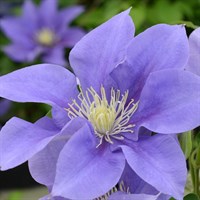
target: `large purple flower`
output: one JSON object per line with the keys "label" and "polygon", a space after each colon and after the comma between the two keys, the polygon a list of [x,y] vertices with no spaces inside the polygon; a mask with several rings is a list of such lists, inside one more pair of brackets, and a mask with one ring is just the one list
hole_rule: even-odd
{"label": "large purple flower", "polygon": [[70,22],[82,12],[83,8],[80,6],[75,6],[64,9],[60,11],[57,10],[57,0],[43,0],[40,6],[36,7],[31,0],[26,0],[23,7],[23,11],[22,16],[16,17],[9,17],[2,19],[0,25],[5,34],[11,39],[12,42],[13,43],[3,48],[4,52],[15,61],[24,62],[30,62],[34,60],[37,56],[41,55],[43,61],[45,62],[63,65],[66,63],[64,57],[65,52],[64,48],[68,47],[69,48],[73,47],[80,39],[84,34],[83,30],[79,28],[75,27],[69,27]]}
{"label": "large purple flower", "polygon": [[[186,167],[184,157],[176,140],[172,137],[166,134],[183,132],[197,127],[200,123],[200,109],[197,109],[200,104],[200,80],[198,76],[183,70],[188,60],[188,42],[184,26],[178,25],[173,26],[162,24],[151,27],[134,38],[134,26],[127,10],[114,17],[85,36],[73,49],[70,54],[70,62],[80,83],[77,90],[77,81],[75,75],[63,68],[55,65],[45,64],[28,67],[11,73],[0,78],[0,96],[19,102],[39,102],[46,103],[52,106],[52,118],[44,117],[33,124],[15,117],[8,121],[1,131],[0,138],[0,165],[2,170],[12,168],[29,159],[29,165],[32,176],[40,183],[48,187],[52,195],[70,199],[93,199],[103,195],[113,188],[122,178],[127,163],[137,176],[160,192],[182,200],[186,176]],[[150,131],[163,134],[150,136]]]}

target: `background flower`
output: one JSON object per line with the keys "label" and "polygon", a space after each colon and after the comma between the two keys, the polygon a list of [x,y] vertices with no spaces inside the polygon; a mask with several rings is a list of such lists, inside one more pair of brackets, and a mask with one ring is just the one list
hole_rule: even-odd
{"label": "background flower", "polygon": [[65,53],[64,49],[67,47],[70,48],[74,46],[77,41],[84,35],[84,31],[82,29],[75,27],[69,27],[69,25],[73,19],[83,12],[83,8],[80,6],[74,6],[64,9],[60,11],[57,10],[57,0],[46,0],[42,1],[40,6],[34,5],[31,0],[26,0],[24,4],[21,16],[17,17],[9,17],[2,19],[0,24],[2,29],[7,36],[12,42],[11,44],[3,48],[4,52],[15,61],[24,62],[32,62],[36,57],[40,55],[43,62],[54,63],[62,65],[67,64],[64,57]]}

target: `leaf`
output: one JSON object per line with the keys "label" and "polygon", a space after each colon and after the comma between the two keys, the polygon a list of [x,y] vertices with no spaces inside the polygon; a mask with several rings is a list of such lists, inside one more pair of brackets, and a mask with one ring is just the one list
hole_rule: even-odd
{"label": "leaf", "polygon": [[139,4],[141,5],[133,6],[133,7],[130,14],[133,20],[136,27],[136,30],[140,28],[145,21],[146,17],[146,12],[147,8],[146,8],[145,4]]}
{"label": "leaf", "polygon": [[9,195],[8,200],[16,200],[21,199],[22,195],[23,194],[19,191],[15,191],[13,192]]}
{"label": "leaf", "polygon": [[189,194],[184,197],[184,200],[200,200],[198,196],[196,194],[192,193]]}
{"label": "leaf", "polygon": [[191,131],[187,131],[189,132],[182,133],[179,137],[179,141],[184,154],[186,158],[187,159],[190,155],[193,147],[192,140],[192,135]]}
{"label": "leaf", "polygon": [[185,21],[181,20],[174,23],[175,24],[184,24],[186,27],[194,29],[198,28],[200,26],[195,25],[194,23],[190,21]]}
{"label": "leaf", "polygon": [[183,17],[183,13],[184,15],[182,8],[177,2],[172,3],[166,0],[159,0],[161,1],[156,1],[156,3],[146,11],[148,11],[148,20],[152,23],[154,24],[159,23],[171,23],[176,20],[181,20]]}
{"label": "leaf", "polygon": [[52,114],[51,110],[49,110],[46,115],[47,117],[52,118]]}

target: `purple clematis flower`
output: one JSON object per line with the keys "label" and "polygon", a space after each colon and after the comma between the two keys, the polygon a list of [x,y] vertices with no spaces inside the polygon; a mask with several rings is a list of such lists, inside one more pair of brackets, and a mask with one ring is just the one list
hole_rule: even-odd
{"label": "purple clematis flower", "polygon": [[32,62],[39,54],[44,62],[65,65],[66,63],[64,56],[65,51],[63,50],[67,47],[70,48],[74,46],[76,42],[78,42],[84,34],[84,32],[82,29],[75,27],[69,27],[69,25],[73,19],[79,15],[84,9],[80,6],[75,6],[64,9],[60,11],[57,10],[57,0],[43,0],[40,6],[36,7],[31,0],[26,0],[23,7],[23,11],[22,16],[16,17],[8,17],[1,20],[0,25],[5,34],[11,39],[12,42],[13,43],[3,48],[4,52],[11,58],[16,61],[23,62]]}
{"label": "purple clematis flower", "polygon": [[[167,134],[181,133],[199,126],[200,122],[200,109],[197,109],[200,104],[200,78],[192,73],[183,70],[189,57],[188,42],[184,26],[161,24],[151,27],[134,38],[134,26],[128,10],[117,15],[88,34],[74,47],[70,54],[70,63],[74,70],[76,76],[62,67],[49,64],[37,65],[21,69],[4,76],[0,77],[0,96],[14,101],[46,103],[52,106],[52,118],[44,117],[33,124],[15,117],[9,120],[2,129],[0,135],[0,165],[2,170],[10,169],[28,160],[30,171],[35,180],[48,187],[53,197],[72,199],[95,199],[105,194],[114,187],[121,179],[126,170],[126,162],[136,175],[161,193],[174,197],[179,200],[183,198],[184,187],[187,173],[185,159],[181,150],[175,139]],[[150,130],[160,134],[149,136]],[[77,82],[76,77],[78,77],[80,84],[77,90]]]}
{"label": "purple clematis flower", "polygon": [[190,54],[189,60],[186,68],[187,70],[192,72],[200,76],[200,28],[198,28],[192,32],[189,38]]}

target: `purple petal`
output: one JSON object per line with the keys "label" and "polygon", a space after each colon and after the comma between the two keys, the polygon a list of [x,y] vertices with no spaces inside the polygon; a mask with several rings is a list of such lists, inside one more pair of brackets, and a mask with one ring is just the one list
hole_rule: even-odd
{"label": "purple petal", "polygon": [[0,153],[1,151],[0,162],[1,170],[6,170],[17,166],[21,164],[27,160],[46,146],[53,138],[57,132],[53,130],[46,130],[34,124],[25,121],[18,118],[12,118],[6,123],[4,127],[2,127],[0,134]]}
{"label": "purple petal", "polygon": [[188,60],[188,41],[185,29],[182,25],[175,25],[173,26],[169,25],[161,24],[152,27],[135,37],[129,46],[127,52],[127,58],[125,62],[121,64],[113,71],[111,75],[113,79],[117,82],[120,91],[124,93],[128,88],[129,92],[129,96],[134,99],[138,100],[142,89],[150,73],[158,70],[162,70],[172,68],[183,68]]}
{"label": "purple petal", "polygon": [[9,57],[15,61],[20,62],[24,61],[25,62],[31,62],[41,53],[41,49],[36,47],[27,47],[25,44],[24,46],[22,45],[13,43],[13,44],[8,45],[3,48],[3,50]]}
{"label": "purple petal", "polygon": [[172,137],[163,135],[156,135],[148,138],[148,139],[132,143],[131,146],[124,146],[126,145],[121,146],[126,159],[131,168],[145,181],[154,187],[159,191],[165,194],[173,196],[174,198],[181,199],[183,198],[184,188],[186,181],[187,172],[185,160],[184,156],[178,144]]}
{"label": "purple petal", "polygon": [[81,82],[81,86],[85,89],[92,86],[98,91],[105,78],[124,57],[125,51],[128,44],[133,37],[134,31],[134,26],[130,17],[128,14],[130,10],[127,10],[115,16],[108,21],[103,24],[89,33],[84,37],[76,45],[72,50],[70,54],[70,61],[71,65]]}
{"label": "purple petal", "polygon": [[156,189],[147,183],[136,174],[128,164],[127,164],[122,175],[121,180],[124,183],[125,187],[125,188],[129,188],[129,192],[132,194],[148,194],[155,195],[159,193]]}
{"label": "purple petal", "polygon": [[74,75],[64,68],[56,65],[46,64],[42,64],[24,68],[11,73],[0,77],[0,96],[14,101],[25,102],[41,102],[46,103],[52,105],[56,104],[57,105],[63,107],[67,106],[67,103],[73,98],[77,96],[78,92],[76,86],[76,80]]}
{"label": "purple petal", "polygon": [[68,122],[71,120],[68,116],[68,114],[66,110],[61,107],[57,106],[54,106],[51,111],[52,115],[52,117],[55,123],[58,127],[62,129],[67,123]]}
{"label": "purple petal", "polygon": [[58,23],[61,22],[66,26],[68,24],[84,11],[84,8],[81,6],[72,6],[70,7],[69,7],[60,11],[58,14],[58,18],[60,19]]}
{"label": "purple petal", "polygon": [[192,32],[189,38],[190,54],[190,56],[188,64],[186,69],[200,76],[200,28],[198,28]]}
{"label": "purple petal", "polygon": [[124,158],[121,152],[112,153],[109,148],[109,146],[103,146],[103,143],[100,147],[96,148],[97,145],[95,136],[92,134],[90,129],[87,124],[80,129],[74,135],[68,142],[61,152],[57,164],[57,169],[56,176],[52,192],[53,196],[61,196],[66,198],[77,199],[93,199],[106,193],[113,187],[116,185],[119,180],[124,168],[125,162]]}
{"label": "purple petal", "polygon": [[63,47],[56,46],[56,47],[49,49],[45,52],[47,53],[43,55],[42,58],[43,62],[53,64],[62,65],[60,66],[64,66],[66,65],[65,54],[64,56],[65,52],[65,51]]}
{"label": "purple petal", "polygon": [[179,133],[187,131],[199,126],[200,122],[200,78],[192,73],[186,71],[174,70],[168,70],[156,72],[151,74],[148,79],[143,89],[140,100],[138,109],[132,119],[134,124],[138,127],[142,127],[143,126],[152,131],[158,133],[170,133]]}
{"label": "purple petal", "polygon": [[25,2],[23,6],[23,16],[22,14],[24,21],[28,22],[32,22],[31,23],[27,23],[26,29],[32,30],[34,33],[34,29],[35,30],[38,28],[37,23],[38,25],[38,21],[37,8],[36,7],[31,0],[25,0]]}
{"label": "purple petal", "polygon": [[51,131],[59,132],[60,131],[59,127],[55,126],[57,125],[55,124],[53,119],[46,116],[39,119],[39,120],[34,123],[36,125],[42,128],[43,129]]}
{"label": "purple petal", "polygon": [[1,19],[0,24],[0,26],[3,31],[11,40],[20,44],[23,46],[31,47],[35,44],[30,39],[30,33],[29,29],[24,29],[24,26],[27,26],[27,22],[22,18],[11,18],[11,17],[9,18]]}
{"label": "purple petal", "polygon": [[[121,181],[123,181],[125,187],[128,188],[129,188],[129,192],[132,194],[139,194],[154,195],[154,198],[157,200],[169,200],[170,196],[169,195],[161,194],[153,187],[149,184],[147,183],[143,180],[132,170],[128,164],[127,164],[125,168],[124,172],[121,178]],[[134,195],[133,196],[134,198]]]}
{"label": "purple petal", "polygon": [[60,197],[52,197],[52,195],[48,194],[50,195],[47,195],[39,199],[40,200],[71,200],[69,199],[68,199]]}
{"label": "purple petal", "polygon": [[70,122],[61,130],[60,134],[55,137],[45,148],[35,155],[29,160],[29,169],[32,176],[36,181],[49,187],[49,186],[53,187],[52,186],[54,182],[56,169],[57,162],[60,152],[63,148],[66,143],[72,135],[76,132],[85,124],[85,120],[84,120],[80,118],[76,118]]}
{"label": "purple petal", "polygon": [[55,19],[56,21],[57,7],[57,0],[42,0],[38,10],[39,14],[40,24],[41,22],[42,26],[45,26],[53,28],[53,26],[54,26],[56,22]]}
{"label": "purple petal", "polygon": [[65,46],[66,47],[73,47],[85,34],[85,33],[82,29],[78,28],[69,28],[66,30],[65,31],[63,35],[63,39],[62,42]]}

